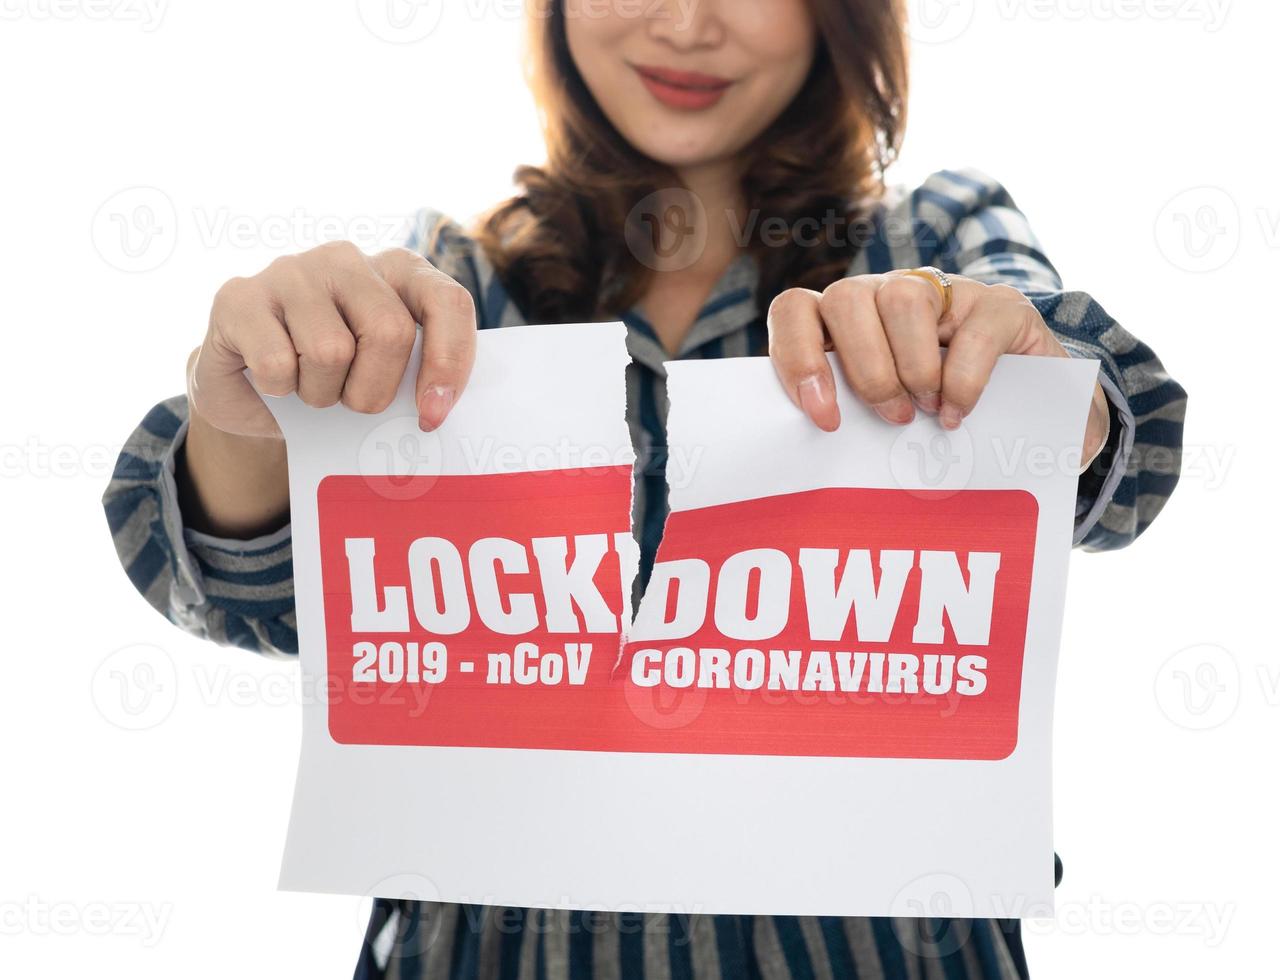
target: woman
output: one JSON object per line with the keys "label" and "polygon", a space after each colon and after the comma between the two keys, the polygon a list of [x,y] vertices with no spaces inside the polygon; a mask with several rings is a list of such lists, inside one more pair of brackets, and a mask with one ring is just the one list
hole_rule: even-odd
{"label": "woman", "polygon": [[[1004,189],[977,173],[943,171],[906,196],[885,190],[881,177],[901,138],[906,85],[904,26],[897,0],[707,0],[610,4],[601,0],[553,0],[530,10],[532,82],[544,116],[549,162],[517,171],[520,193],[485,216],[469,234],[433,211],[420,214],[407,248],[368,257],[341,243],[277,261],[256,277],[229,282],[214,299],[207,335],[188,365],[188,396],[168,400],[149,413],[122,456],[105,501],[117,547],[131,579],[153,605],[191,633],[261,652],[296,654],[285,453],[270,415],[241,374],[246,365],[266,392],[373,413],[389,405],[421,323],[425,353],[415,389],[423,429],[437,428],[464,391],[479,329],[522,323],[622,319],[628,326],[630,423],[638,455],[635,520],[648,573],[665,518],[664,361],[768,353],[792,402],[824,430],[840,425],[826,348],[860,398],[892,426],[925,412],[954,429],[977,402],[999,354],[1099,357],[1103,366],[1084,441],[1075,541],[1096,550],[1124,546],[1151,523],[1177,478],[1143,468],[1153,445],[1177,453],[1185,397],[1155,357],[1083,293],[1067,293]],[[379,900],[356,975],[366,977],[660,976],[1010,977],[1027,975],[1016,922],[564,913]]]}

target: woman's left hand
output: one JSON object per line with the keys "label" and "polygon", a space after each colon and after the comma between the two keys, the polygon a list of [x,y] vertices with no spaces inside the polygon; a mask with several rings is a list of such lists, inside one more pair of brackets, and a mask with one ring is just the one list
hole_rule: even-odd
{"label": "woman's left hand", "polygon": [[[890,423],[902,425],[913,421],[917,409],[938,417],[944,428],[955,430],[976,406],[1000,354],[1069,357],[1035,308],[1014,286],[985,284],[952,276],[952,308],[943,316],[943,291],[926,279],[896,272],[844,278],[821,292],[797,288],[781,293],[771,305],[768,318],[770,356],[789,397],[824,431],[834,431],[841,424],[833,377],[825,351],[834,350],[849,384],[860,399]],[[1081,459],[1089,462],[1099,453],[1108,435],[1109,411],[1100,383],[1095,389]],[[939,347],[949,348],[945,360]]]}

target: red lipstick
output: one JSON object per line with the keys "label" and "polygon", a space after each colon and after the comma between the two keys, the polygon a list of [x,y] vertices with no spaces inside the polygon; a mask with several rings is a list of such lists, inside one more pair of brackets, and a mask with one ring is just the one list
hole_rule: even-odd
{"label": "red lipstick", "polygon": [[732,80],[694,72],[679,71],[657,67],[637,65],[633,66],[648,89],[659,101],[671,108],[689,111],[704,110],[716,105],[733,84]]}

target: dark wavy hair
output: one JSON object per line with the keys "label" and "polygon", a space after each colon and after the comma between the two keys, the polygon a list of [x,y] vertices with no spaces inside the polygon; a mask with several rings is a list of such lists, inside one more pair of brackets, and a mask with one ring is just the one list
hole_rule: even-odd
{"label": "dark wavy hair", "polygon": [[[820,38],[811,74],[794,100],[746,151],[742,192],[755,220],[740,227],[753,229],[747,247],[759,258],[761,308],[776,293],[793,286],[821,289],[842,275],[858,246],[856,230],[869,204],[882,196],[884,171],[898,151],[904,125],[907,84],[907,48],[902,0],[807,0]],[[605,117],[576,68],[568,48],[564,0],[530,0],[527,74],[541,115],[548,156],[544,166],[522,166],[514,173],[518,193],[481,217],[473,233],[518,306],[536,323],[610,319],[631,308],[646,292],[654,272],[629,249],[627,223],[636,203],[660,189],[680,186],[675,173],[635,150]],[[829,231],[820,236],[785,235],[786,244],[762,241],[763,228],[779,228],[779,218],[787,228],[820,227]]]}

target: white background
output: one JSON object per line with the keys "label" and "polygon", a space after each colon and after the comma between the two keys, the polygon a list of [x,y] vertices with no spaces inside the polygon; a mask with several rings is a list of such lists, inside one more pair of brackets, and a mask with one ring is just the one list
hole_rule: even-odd
{"label": "white background", "polygon": [[[367,902],[274,891],[297,755],[301,699],[293,667],[188,640],[138,600],[116,563],[97,502],[117,447],[152,402],[180,390],[184,355],[200,339],[211,294],[224,279],[333,236],[376,248],[405,213],[428,202],[465,218],[504,193],[516,163],[540,160],[539,138],[517,65],[519,23],[504,0],[451,0],[433,33],[434,3],[394,35],[377,2],[134,5],[132,0],[0,0],[0,278],[4,315],[0,475],[5,640],[0,709],[7,786],[0,816],[0,969],[13,976],[350,976]],[[1277,916],[1273,740],[1280,720],[1280,667],[1275,662],[1271,500],[1277,475],[1272,372],[1280,221],[1270,129],[1280,8],[1254,0],[993,0],[920,0],[909,145],[894,179],[912,182],[937,167],[975,164],[1006,181],[1071,286],[1087,289],[1156,349],[1192,394],[1184,483],[1152,531],[1128,553],[1074,557],[1056,722],[1056,845],[1067,866],[1056,920],[1025,927],[1035,976],[1241,976],[1272,960]],[[115,671],[151,700],[122,702]],[[129,254],[118,219],[136,221]],[[158,234],[139,239],[150,207]]]}

